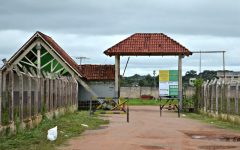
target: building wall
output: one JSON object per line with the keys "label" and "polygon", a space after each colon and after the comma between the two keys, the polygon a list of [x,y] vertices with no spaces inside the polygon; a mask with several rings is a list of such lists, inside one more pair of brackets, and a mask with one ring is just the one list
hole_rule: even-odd
{"label": "building wall", "polygon": [[[136,98],[140,98],[142,94],[143,95],[150,95],[156,98],[160,97],[159,96],[159,88],[157,87],[158,88],[150,87],[121,87],[120,92],[120,97]],[[187,98],[191,98],[194,94],[195,92],[195,88],[193,87],[189,87],[185,89],[184,90],[184,96],[185,94]]]}
{"label": "building wall", "polygon": [[121,87],[120,92],[120,97],[136,98],[140,98],[142,94],[143,95],[150,95],[156,98],[160,97],[159,96],[159,93],[158,88],[154,87],[156,88],[152,87]]}
{"label": "building wall", "polygon": [[[88,84],[90,88],[92,88],[95,93],[100,97],[114,97],[114,81],[87,81],[86,83]],[[80,85],[79,88],[79,93],[78,91],[79,97],[79,99],[80,101],[89,100],[92,98],[92,95],[88,92]]]}

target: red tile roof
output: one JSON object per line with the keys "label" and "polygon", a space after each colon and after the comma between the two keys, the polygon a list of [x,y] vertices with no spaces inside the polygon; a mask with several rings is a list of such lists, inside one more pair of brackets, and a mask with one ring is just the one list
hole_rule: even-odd
{"label": "red tile roof", "polygon": [[103,52],[105,53],[105,54],[110,56],[115,55],[135,55],[133,56],[140,55],[148,55],[146,56],[153,55],[161,55],[159,56],[168,55],[184,55],[188,56],[192,54],[189,50],[180,44],[176,41],[166,35],[162,33],[136,33],[115,45]]}
{"label": "red tile roof", "polygon": [[88,80],[114,80],[115,78],[115,66],[113,65],[82,65],[78,67],[80,68],[79,69],[82,74],[83,72],[83,76]]}
{"label": "red tile roof", "polygon": [[79,69],[78,66],[78,64],[64,51],[51,37],[42,33],[38,31],[36,32],[39,33],[42,38],[48,42],[48,45],[49,43],[63,59],[72,67],[77,71],[78,71],[78,72],[81,76],[82,74]]}

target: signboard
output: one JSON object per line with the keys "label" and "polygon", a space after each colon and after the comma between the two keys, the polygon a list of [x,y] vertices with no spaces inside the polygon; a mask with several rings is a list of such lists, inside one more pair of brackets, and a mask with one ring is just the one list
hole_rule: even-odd
{"label": "signboard", "polygon": [[178,70],[160,70],[159,73],[159,94],[162,98],[163,97],[167,96],[174,97],[178,96]]}

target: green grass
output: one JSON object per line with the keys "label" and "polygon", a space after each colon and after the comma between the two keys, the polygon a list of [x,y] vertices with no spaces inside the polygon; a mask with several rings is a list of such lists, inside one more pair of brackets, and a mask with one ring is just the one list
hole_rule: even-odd
{"label": "green grass", "polygon": [[[37,128],[31,129],[27,129],[15,135],[11,136],[6,136],[0,137],[0,149],[3,150],[10,149],[29,150],[33,149],[35,150],[42,149],[46,150],[50,149],[54,149],[55,147],[60,145],[64,143],[68,138],[79,136],[84,130],[89,129],[95,129],[99,127],[100,125],[104,124],[108,124],[108,121],[99,119],[95,116],[90,117],[87,112],[76,112],[71,114],[67,114],[56,119],[50,120],[46,118],[41,122]],[[58,135],[57,140],[52,142],[48,140],[47,139],[47,130],[56,126],[58,126]],[[84,127],[81,126],[82,122],[84,124],[86,124],[90,126],[88,128]]]}
{"label": "green grass", "polygon": [[193,113],[186,113],[186,117],[189,118],[198,120],[205,123],[210,124],[216,127],[225,129],[229,129],[237,131],[240,131],[240,126],[237,124],[236,124],[226,121],[221,120],[217,118],[210,117],[206,115]]}
{"label": "green grass", "polygon": [[[139,106],[144,105],[150,105],[154,106],[158,105],[159,107],[160,103],[162,105],[166,103],[166,100],[161,100],[161,101],[159,100],[149,99],[150,100],[146,99],[148,100],[142,99],[129,99],[128,101],[128,105],[141,105]],[[176,100],[172,101],[169,101],[166,105],[170,104],[171,103],[173,105],[178,104],[178,101]]]}

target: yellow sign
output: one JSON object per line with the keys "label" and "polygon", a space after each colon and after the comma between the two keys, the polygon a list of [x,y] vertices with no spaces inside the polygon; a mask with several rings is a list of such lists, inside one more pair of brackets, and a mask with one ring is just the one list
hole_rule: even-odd
{"label": "yellow sign", "polygon": [[159,73],[159,81],[164,82],[168,82],[169,80],[169,70],[160,70]]}

